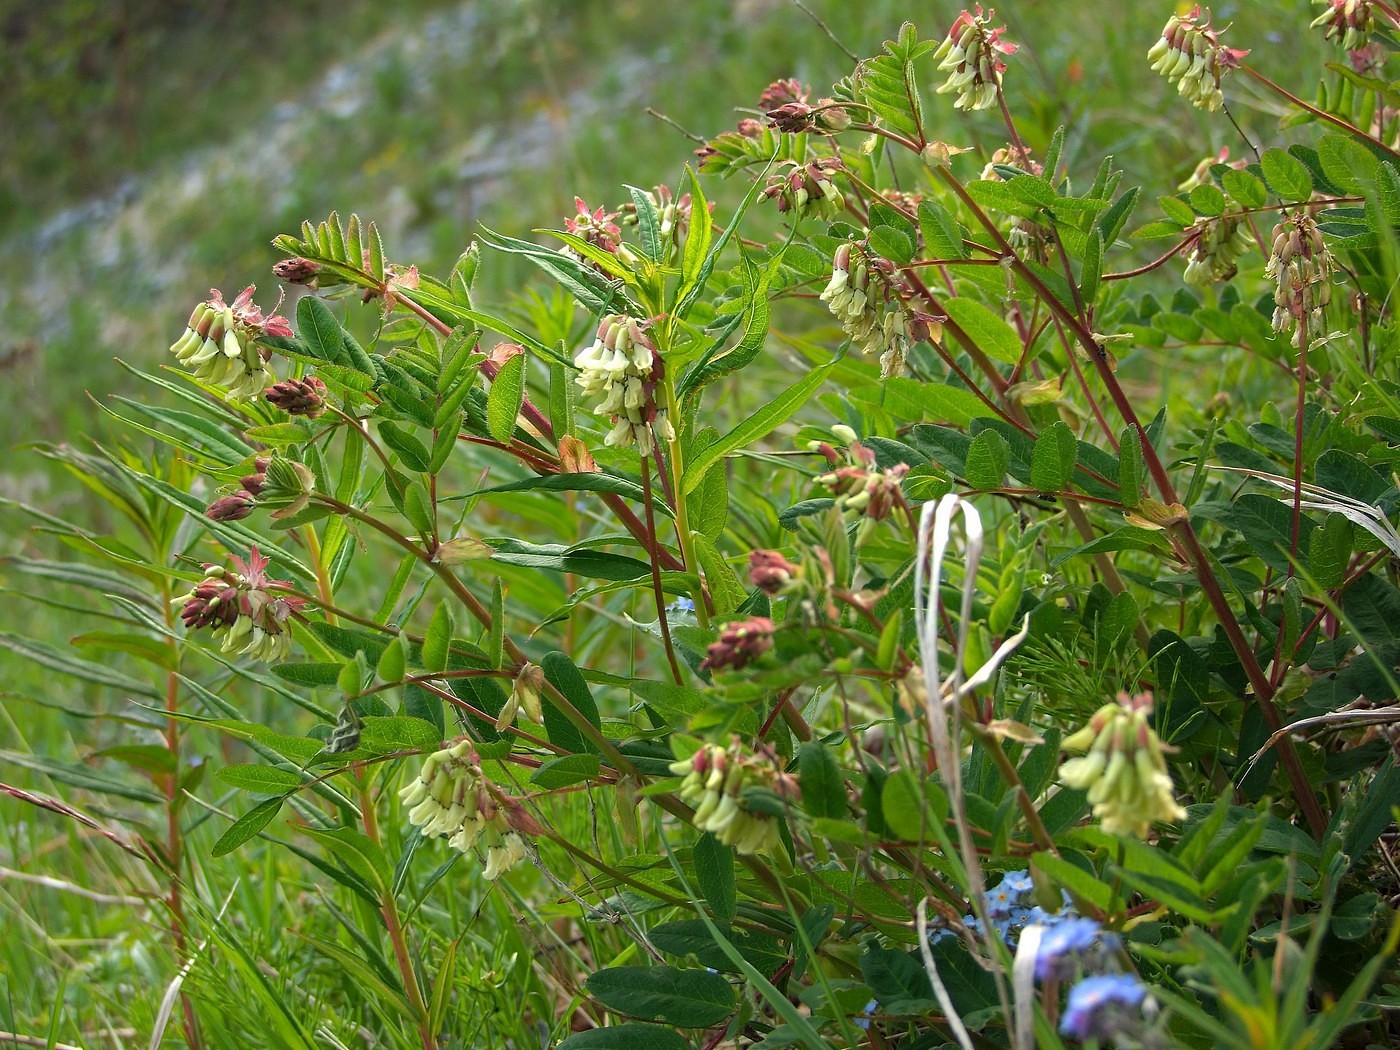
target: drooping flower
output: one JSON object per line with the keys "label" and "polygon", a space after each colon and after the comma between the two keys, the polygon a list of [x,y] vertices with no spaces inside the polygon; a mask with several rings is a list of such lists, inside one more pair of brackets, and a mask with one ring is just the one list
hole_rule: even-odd
{"label": "drooping flower", "polygon": [[480,844],[486,855],[484,878],[493,880],[529,855],[521,831],[529,831],[534,824],[517,801],[508,797],[481,773],[477,755],[468,739],[433,753],[425,759],[420,774],[400,791],[400,798],[409,809],[408,820],[420,828],[424,837],[447,836],[449,846],[465,854]]}
{"label": "drooping flower", "polygon": [[264,336],[291,337],[292,331],[286,319],[277,315],[266,316],[251,300],[256,287],[250,285],[227,305],[218,289],[211,289],[210,298],[197,306],[190,316],[185,332],[169,349],[182,364],[191,369],[196,379],[224,388],[228,397],[245,399],[256,396],[277,380],[268,363],[272,350],[258,343]]}
{"label": "drooping flower", "polygon": [[1085,727],[1063,740],[1065,750],[1088,752],[1082,757],[1066,761],[1060,768],[1061,783],[1073,788],[1087,789],[1089,801],[1105,832],[1144,837],[1154,821],[1183,820],[1186,811],[1177,803],[1163,753],[1163,746],[1149,720],[1152,696],[1145,693],[1130,698],[1125,694],[1100,708]]}
{"label": "drooping flower", "polygon": [[1176,83],[1180,94],[1197,107],[1214,112],[1223,102],[1221,80],[1249,51],[1224,47],[1219,42],[1220,32],[1209,25],[1209,15],[1202,19],[1200,6],[1196,5],[1187,15],[1174,15],[1168,20],[1160,38],[1149,51],[1148,56],[1152,63],[1150,68],[1166,77],[1170,83]]}
{"label": "drooping flower", "polygon": [[1299,327],[1299,339],[1306,335],[1299,322],[1306,321],[1307,329],[1316,334],[1323,324],[1323,309],[1331,299],[1330,279],[1335,269],[1335,262],[1315,221],[1307,214],[1299,212],[1280,221],[1273,231],[1272,251],[1265,272],[1265,277],[1275,281],[1275,308],[1272,319],[1272,328],[1281,333]]}
{"label": "drooping flower", "polygon": [[804,103],[808,101],[811,89],[793,78],[783,78],[770,83],[761,94],[758,103],[759,110],[766,113],[792,102]]}
{"label": "drooping flower", "polygon": [[646,331],[648,323],[626,315],[608,314],[601,319],[595,341],[578,354],[574,363],[581,370],[576,382],[585,396],[605,395],[595,410],[611,417],[615,427],[603,440],[610,447],[624,447],[636,444],[643,458],[651,454],[653,437],[660,442],[673,440],[675,433],[664,407],[656,403],[656,388],[664,376],[664,365]]}
{"label": "drooping flower", "polygon": [[803,164],[789,160],[782,165],[788,170],[770,176],[763,192],[765,199],[776,200],[779,212],[794,212],[799,217],[813,215],[830,219],[840,214],[845,209],[845,199],[834,180],[834,175],[844,167],[838,157],[821,157]]}
{"label": "drooping flower", "polygon": [[1313,4],[1322,6],[1326,9],[1311,23],[1310,28],[1325,27],[1325,39],[1337,38],[1345,51],[1356,51],[1366,47],[1376,25],[1371,0],[1313,0]]}
{"label": "drooping flower", "polygon": [[683,800],[696,807],[692,822],[696,828],[712,833],[721,843],[731,846],[740,854],[771,853],[780,848],[781,840],[778,816],[752,807],[744,795],[748,789],[766,789],[786,798],[793,798],[798,792],[794,778],[784,772],[781,759],[766,747],[755,755],[745,754],[737,740],[728,748],[707,743],[690,757],[671,764],[671,772],[684,778],[678,793]]}
{"label": "drooping flower", "polygon": [[1239,216],[1198,217],[1192,229],[1193,244],[1188,256],[1183,279],[1188,283],[1202,288],[1214,282],[1230,280],[1237,273],[1239,257],[1250,249],[1253,243],[1243,218]]}
{"label": "drooping flower", "polygon": [[519,713],[523,712],[530,721],[537,723],[542,722],[541,691],[545,681],[543,669],[538,665],[526,662],[521,668],[514,680],[512,690],[496,721],[496,729],[501,730],[514,723]]}
{"label": "drooping flower", "polygon": [[1146,988],[1136,976],[1131,974],[1113,974],[1087,977],[1075,984],[1069,992],[1066,1009],[1060,1020],[1060,1033],[1082,1040],[1095,1039],[1111,1039],[1140,1029],[1142,1024],[1142,1007],[1146,997]]}
{"label": "drooping flower", "polygon": [[995,105],[1006,64],[999,56],[1014,54],[1018,45],[999,39],[1006,27],[989,28],[996,11],[990,9],[984,17],[981,5],[977,5],[975,15],[966,10],[962,11],[952,25],[947,36],[934,55],[939,70],[949,73],[947,80],[936,91],[940,94],[958,92],[954,107],[970,111],[986,109]]}
{"label": "drooping flower", "polygon": [[833,255],[833,273],[828,285],[819,296],[861,353],[880,353],[882,378],[902,373],[908,342],[905,324],[901,282],[892,263],[867,251],[853,242],[847,242],[837,247]]}
{"label": "drooping flower", "polygon": [[291,585],[288,581],[272,579],[267,575],[268,560],[253,546],[246,561],[236,556],[230,558],[232,568],[213,564],[207,565],[205,577],[191,591],[174,600],[181,606],[180,617],[189,630],[209,628],[221,642],[221,652],[239,654],[270,663],[285,661],[290,654],[291,635],[287,622],[305,603],[305,599],[282,592]]}
{"label": "drooping flower", "polygon": [[827,490],[844,516],[851,521],[860,520],[866,532],[876,522],[885,520],[898,504],[902,494],[902,482],[910,467],[902,462],[882,470],[877,468],[874,451],[853,439],[842,452],[825,443],[818,444],[816,450],[821,452],[833,469],[817,477],[816,484]]}

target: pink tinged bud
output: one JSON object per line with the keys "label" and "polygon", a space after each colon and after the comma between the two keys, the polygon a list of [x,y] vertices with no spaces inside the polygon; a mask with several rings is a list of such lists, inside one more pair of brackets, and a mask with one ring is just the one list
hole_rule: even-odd
{"label": "pink tinged bud", "polygon": [[290,379],[274,384],[264,392],[264,400],[291,415],[305,416],[314,420],[326,411],[325,397],[327,389],[320,379],[313,375],[295,379]]}
{"label": "pink tinged bud", "polygon": [[278,262],[273,266],[272,273],[278,278],[292,284],[314,286],[316,280],[322,269],[321,264],[302,257],[295,257]]}
{"label": "pink tinged bud", "polygon": [[777,551],[765,550],[756,550],[751,552],[749,561],[750,579],[754,586],[770,596],[777,596],[789,588],[800,574],[800,568],[790,562]]}
{"label": "pink tinged bud", "polygon": [[248,517],[255,510],[256,502],[254,494],[246,490],[241,489],[233,494],[215,501],[206,509],[206,516],[214,521],[233,521]]}
{"label": "pink tinged bud", "polygon": [[792,77],[775,81],[766,87],[759,98],[758,108],[764,113],[791,103],[806,103],[811,90]]}
{"label": "pink tinged bud", "polygon": [[771,619],[764,617],[751,617],[750,619],[725,625],[718,641],[709,646],[706,659],[701,664],[702,668],[716,669],[729,668],[737,670],[748,665],[772,647],[772,636],[776,626]]}

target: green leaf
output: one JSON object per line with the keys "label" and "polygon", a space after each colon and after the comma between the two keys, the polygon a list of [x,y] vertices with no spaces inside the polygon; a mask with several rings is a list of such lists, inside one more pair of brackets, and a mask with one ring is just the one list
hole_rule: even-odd
{"label": "green leaf", "polygon": [[900,266],[906,265],[914,258],[914,244],[906,234],[892,226],[876,226],[871,229],[868,242],[871,250],[880,256]]}
{"label": "green leaf", "polygon": [[577,549],[561,544],[533,544],[507,537],[492,537],[486,541],[495,549],[493,560],[499,563],[539,569],[546,569],[593,578],[620,581],[630,581],[650,575],[650,564],[637,559],[590,549]]}
{"label": "green leaf", "polygon": [[647,191],[631,185],[625,185],[634,205],[640,243],[644,256],[653,262],[659,262],[664,258],[665,248],[660,233],[660,224],[656,207]]}
{"label": "green leaf", "polygon": [[427,472],[432,456],[427,446],[415,435],[406,428],[389,421],[384,421],[379,424],[379,436],[384,443],[397,454],[405,467],[416,472]]}
{"label": "green leaf", "polygon": [[1033,451],[1031,469],[1031,487],[1051,493],[1068,490],[1073,474],[1077,456],[1077,442],[1073,432],[1063,421],[1057,420],[1044,430],[1036,441]]}
{"label": "green leaf", "polygon": [[293,771],[268,766],[252,765],[234,765],[221,768],[214,774],[221,780],[238,789],[270,795],[284,795],[301,787],[303,779]]}
{"label": "green leaf", "polygon": [[421,648],[421,661],[424,668],[431,672],[440,672],[446,669],[454,625],[452,613],[449,603],[443,601],[438,603],[430,620]]}
{"label": "green leaf", "polygon": [[[566,654],[556,651],[548,653],[540,662],[547,681],[554,686],[585,719],[597,729],[601,729],[601,722],[596,703],[586,681],[578,668]],[[550,742],[572,753],[597,752],[597,746],[574,725],[546,692],[543,707],[544,722]]]}
{"label": "green leaf", "polygon": [[932,985],[922,962],[912,954],[896,948],[885,948],[872,938],[860,958],[861,975],[883,1011],[896,1014],[925,1012],[935,1004]]}
{"label": "green leaf", "polygon": [[376,891],[385,892],[391,884],[392,874],[387,857],[382,847],[354,828],[318,829],[307,827],[301,827],[297,829],[319,842],[349,871]]}
{"label": "green leaf", "polygon": [[849,813],[844,780],[834,752],[820,741],[814,740],[802,744],[798,754],[798,766],[803,806],[811,817],[843,818]]}
{"label": "green leaf", "polygon": [[737,903],[734,864],[734,854],[732,848],[719,842],[712,833],[706,832],[696,841],[692,854],[695,876],[700,890],[716,919],[725,922],[731,921],[735,916]]}
{"label": "green leaf", "polygon": [[160,803],[164,801],[161,795],[148,789],[97,772],[82,763],[68,763],[35,755],[12,751],[0,751],[0,760],[44,775],[54,780],[98,794],[124,798],[145,803]]}
{"label": "green leaf", "polygon": [[707,536],[697,533],[692,536],[699,567],[704,574],[715,605],[714,614],[721,618],[729,617],[744,600],[746,595],[742,585],[719,551]]}
{"label": "green leaf", "polygon": [[[693,919],[663,923],[648,930],[648,938],[657,948],[666,954],[682,958],[692,957],[702,965],[726,972],[740,972],[739,968],[726,954],[719,945],[703,920]],[[746,960],[766,974],[772,974],[787,961],[788,953],[775,938],[766,934],[725,927],[720,931]]]}
{"label": "green leaf", "polygon": [[1204,183],[1192,189],[1189,195],[1191,204],[1194,209],[1204,215],[1215,217],[1220,215],[1225,211],[1227,202],[1224,194],[1221,189],[1211,183]]}
{"label": "green leaf", "polygon": [[123,675],[100,664],[80,659],[63,650],[8,632],[0,632],[0,646],[51,670],[113,689],[124,694],[158,700],[163,698],[162,691],[149,683]]}
{"label": "green leaf", "polygon": [[1197,217],[1192,207],[1177,197],[1169,196],[1163,196],[1158,199],[1159,207],[1168,218],[1185,228],[1193,225]]}
{"label": "green leaf", "polygon": [[1069,891],[1072,895],[1089,902],[1099,909],[1108,909],[1112,895],[1111,888],[1080,867],[1061,857],[1045,852],[1038,852],[1032,856],[1032,865],[1061,887]]}
{"label": "green leaf", "polygon": [[[703,265],[708,255],[713,236],[712,222],[702,220],[689,224],[682,253],[682,281],[678,299],[683,299],[696,285],[700,277]],[[687,164],[686,171],[692,202],[692,216],[707,216],[709,212],[700,181],[694,170]]]}
{"label": "green leaf", "polygon": [[530,778],[530,783],[543,790],[552,790],[597,778],[600,768],[600,760],[598,754],[585,753],[556,756],[544,761]]}
{"label": "green leaf", "polygon": [[989,414],[989,409],[975,394],[968,390],[942,383],[925,383],[905,377],[893,377],[879,384],[858,387],[850,391],[851,397],[884,409],[903,423],[918,421],[943,423],[955,427],[965,427],[975,418]]}
{"label": "green leaf", "polygon": [[948,814],[948,802],[942,787],[907,770],[900,770],[891,774],[885,782],[881,797],[881,809],[885,823],[894,834],[904,841],[919,842],[941,833],[942,825]]}
{"label": "green leaf", "polygon": [[920,202],[918,217],[920,230],[929,253],[936,259],[957,259],[966,258],[969,252],[965,244],[961,228],[954,216],[937,199],[929,197]]}
{"label": "green leaf", "polygon": [[1080,295],[1086,306],[1092,306],[1098,291],[1102,270],[1104,242],[1100,233],[1096,230],[1087,238],[1082,265]]}
{"label": "green leaf", "polygon": [[220,836],[211,849],[211,856],[218,857],[228,854],[255,836],[265,828],[277,814],[284,800],[281,796],[265,800],[254,807],[238,819]]}
{"label": "green leaf", "polygon": [[1264,184],[1250,172],[1232,168],[1224,172],[1221,178],[1223,187],[1226,193],[1243,208],[1255,209],[1265,207],[1268,198],[1267,189]]}
{"label": "green leaf", "polygon": [[1001,434],[994,430],[988,429],[978,434],[969,445],[966,458],[965,475],[970,486],[979,490],[993,490],[1001,487],[1010,461],[1010,447]]}
{"label": "green leaf", "polygon": [[1300,202],[1308,200],[1312,193],[1313,181],[1306,165],[1281,148],[1273,147],[1266,150],[1261,157],[1261,165],[1264,177],[1270,188],[1284,201]]}
{"label": "green leaf", "polygon": [[[994,360],[1015,365],[1021,361],[1023,348],[1020,338],[1008,323],[987,307],[973,299],[965,297],[947,298],[942,303],[949,316],[957,325],[982,352]],[[1030,179],[1040,185],[1045,185],[1036,179]]]}
{"label": "green leaf", "polygon": [[345,333],[337,318],[324,301],[315,296],[305,296],[298,303],[296,312],[298,332],[311,354],[319,360],[331,363],[350,364],[345,358],[344,342]]}
{"label": "green leaf", "polygon": [[[585,491],[620,495],[639,502],[644,501],[644,491],[641,485],[629,478],[600,472],[553,474],[525,479],[473,491],[460,498],[464,499],[493,493],[523,491]],[[673,517],[673,511],[659,496],[653,496],[653,507],[666,517]]]}
{"label": "green leaf", "polygon": [[692,1044],[677,1033],[667,1028],[641,1023],[626,1023],[591,1030],[572,1035],[559,1044],[556,1050],[690,1050]]}
{"label": "green leaf", "polygon": [[688,495],[697,487],[709,469],[730,453],[769,434],[803,406],[821,385],[836,362],[832,361],[813,370],[795,384],[785,390],[742,423],[701,452],[686,468],[681,489]]}
{"label": "green leaf", "polygon": [[501,367],[491,385],[487,401],[487,425],[490,435],[496,440],[503,443],[508,442],[514,433],[517,419],[524,399],[526,354],[517,354],[506,361]]}
{"label": "green leaf", "polygon": [[667,966],[623,966],[604,969],[591,974],[585,982],[588,992],[611,1009],[626,1015],[661,1021],[682,1028],[707,1028],[724,1020],[735,1008],[735,995],[727,979],[702,969],[683,969]]}
{"label": "green leaf", "polygon": [[1329,590],[1340,586],[1344,582],[1353,547],[1354,525],[1344,515],[1333,513],[1309,536],[1308,563],[1309,572],[1320,586]]}

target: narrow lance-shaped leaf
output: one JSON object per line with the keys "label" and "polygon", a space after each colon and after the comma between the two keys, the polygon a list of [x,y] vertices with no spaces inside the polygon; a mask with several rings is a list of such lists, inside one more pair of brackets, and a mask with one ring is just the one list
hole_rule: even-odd
{"label": "narrow lance-shaped leaf", "polygon": [[524,396],[526,355],[517,354],[506,361],[501,367],[492,383],[487,402],[487,428],[492,437],[502,443],[508,442],[513,435]]}

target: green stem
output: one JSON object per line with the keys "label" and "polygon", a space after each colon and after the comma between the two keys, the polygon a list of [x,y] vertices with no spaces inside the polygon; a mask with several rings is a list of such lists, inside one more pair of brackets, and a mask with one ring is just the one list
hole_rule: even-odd
{"label": "green stem", "polygon": [[[662,384],[668,416],[674,433],[668,444],[671,474],[675,498],[675,525],[685,568],[696,577],[697,583],[693,595],[697,623],[703,629],[709,629],[709,616],[704,586],[700,581],[701,575],[688,519],[687,499],[684,487],[684,464],[679,431],[681,416],[670,372],[664,376]],[[712,469],[723,469],[721,463]]]}
{"label": "green stem", "polygon": [[666,609],[666,602],[662,586],[657,551],[659,545],[656,535],[650,476],[650,457],[642,456],[641,461],[641,472],[647,529],[649,534],[647,547],[650,563],[654,597],[660,632],[673,677],[677,685],[684,685],[684,679],[673,647]]}
{"label": "green stem", "polygon": [[[386,887],[380,894],[380,907],[411,1010],[425,1050],[437,1050],[437,1041],[432,1032],[428,1013],[397,909],[397,902],[390,888]],[[361,772],[357,769],[355,775],[358,782],[361,808],[366,837],[378,847],[380,842],[375,803]]]}

